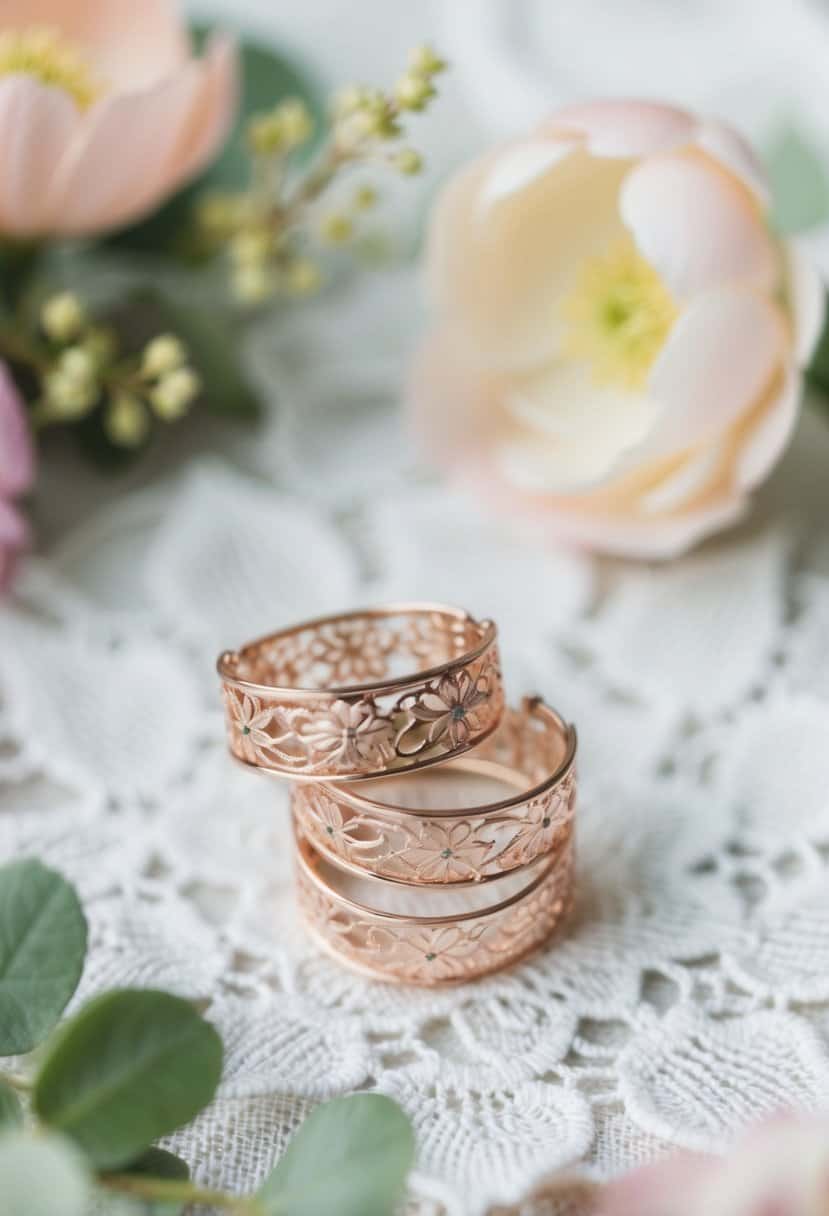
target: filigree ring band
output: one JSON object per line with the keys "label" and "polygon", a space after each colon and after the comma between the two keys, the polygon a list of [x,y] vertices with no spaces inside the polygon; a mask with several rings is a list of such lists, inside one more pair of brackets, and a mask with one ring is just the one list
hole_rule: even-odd
{"label": "filigree ring band", "polygon": [[482,743],[499,724],[504,702],[494,623],[476,620],[460,609],[430,604],[400,604],[317,619],[270,635],[220,656],[217,666],[222,681],[229,746],[238,760],[261,770],[297,780],[346,781],[410,771],[457,756]]}
{"label": "filigree ring band", "polygon": [[296,838],[297,893],[300,910],[309,933],[327,953],[361,972],[393,982],[430,986],[461,983],[507,967],[539,948],[561,924],[572,904],[574,859],[572,826],[566,828],[552,853],[485,886],[459,890],[443,887],[408,888],[373,877],[357,877],[321,856],[301,835]]}
{"label": "filigree ring band", "polygon": [[[369,873],[404,884],[469,884],[487,882],[551,852],[572,821],[576,799],[576,731],[538,698],[526,698],[519,709],[506,709],[499,727],[474,753],[450,761],[441,768],[401,778],[391,777],[371,784],[371,794],[343,784],[304,783],[295,787],[292,797],[293,815],[302,834],[321,853],[357,873]],[[498,800],[479,805],[465,794],[473,774],[500,786]]]}

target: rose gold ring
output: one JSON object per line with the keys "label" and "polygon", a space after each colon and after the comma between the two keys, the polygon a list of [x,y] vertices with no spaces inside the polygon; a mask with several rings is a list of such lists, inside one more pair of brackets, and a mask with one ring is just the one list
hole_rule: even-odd
{"label": "rose gold ring", "polygon": [[[305,783],[294,788],[292,798],[294,816],[301,834],[323,855],[356,873],[367,873],[405,884],[453,884],[459,886],[490,881],[551,852],[573,818],[576,799],[576,731],[538,698],[525,698],[519,709],[506,709],[498,730],[473,753],[426,772],[372,782],[371,797],[344,784]],[[486,801],[471,800],[473,786],[481,787]],[[492,800],[492,787],[500,796]]]}
{"label": "rose gold ring", "polygon": [[359,877],[328,860],[300,835],[296,839],[297,895],[301,914],[312,937],[325,951],[358,971],[393,982],[427,986],[461,983],[509,966],[541,946],[562,922],[572,904],[574,857],[572,827],[567,827],[553,852],[484,886],[458,890],[441,886],[411,888],[363,874]]}
{"label": "rose gold ring", "polygon": [[460,609],[430,604],[401,604],[321,618],[273,634],[221,655],[217,665],[222,682],[230,750],[241,761],[264,771],[301,780],[345,781],[409,771],[455,757],[482,743],[499,724],[504,703],[494,623],[478,621]]}

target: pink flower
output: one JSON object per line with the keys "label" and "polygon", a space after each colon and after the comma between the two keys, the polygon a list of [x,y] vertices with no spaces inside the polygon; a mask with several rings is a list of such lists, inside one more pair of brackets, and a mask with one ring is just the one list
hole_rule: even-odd
{"label": "pink flower", "polygon": [[193,58],[183,25],[171,0],[84,0],[7,0],[0,16],[0,233],[17,237],[90,234],[117,227],[150,211],[212,158],[228,129],[235,100],[235,60],[232,46],[226,38],[213,38],[202,60]]}
{"label": "pink flower", "polygon": [[27,420],[22,402],[5,364],[0,363],[0,591],[6,590],[11,580],[18,554],[28,544],[29,534],[27,523],[13,501],[31,486],[34,473],[34,455]]}
{"label": "pink flower", "polygon": [[632,1172],[605,1188],[595,1205],[595,1216],[800,1216],[817,1216],[829,1209],[829,1122],[828,1118],[787,1116],[769,1120],[753,1130],[725,1160],[684,1153]]}
{"label": "pink flower", "polygon": [[822,292],[816,276],[791,244],[776,240],[766,226],[766,185],[752,152],[732,129],[669,106],[618,100],[563,109],[534,134],[498,148],[459,172],[438,200],[431,226],[427,268],[438,320],[414,371],[412,394],[416,423],[434,455],[461,478],[544,521],[552,535],[579,546],[639,557],[671,557],[742,515],[752,491],[779,458],[797,418],[803,366],[821,330]]}

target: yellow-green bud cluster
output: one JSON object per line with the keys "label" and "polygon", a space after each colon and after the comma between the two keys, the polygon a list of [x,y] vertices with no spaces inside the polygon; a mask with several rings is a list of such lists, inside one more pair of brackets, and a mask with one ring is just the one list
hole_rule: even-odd
{"label": "yellow-green bud cluster", "polygon": [[395,98],[401,110],[422,111],[435,96],[434,77],[447,68],[446,63],[436,55],[429,46],[421,46],[413,51],[410,57],[408,70],[398,81],[395,88]]}
{"label": "yellow-green bud cluster", "polygon": [[314,132],[313,117],[304,102],[297,98],[288,98],[281,102],[272,110],[254,115],[248,122],[246,132],[249,148],[255,156],[269,157],[285,154],[306,143]]}
{"label": "yellow-green bud cluster", "polygon": [[176,421],[185,414],[201,389],[201,383],[195,371],[187,365],[188,352],[183,342],[172,334],[162,334],[151,340],[143,351],[141,362],[141,377],[148,385],[147,394],[150,405],[157,416],[165,422]]}

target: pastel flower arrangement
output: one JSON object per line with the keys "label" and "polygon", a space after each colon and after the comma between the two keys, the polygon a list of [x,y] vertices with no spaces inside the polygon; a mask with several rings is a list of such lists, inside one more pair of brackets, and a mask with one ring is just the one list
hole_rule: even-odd
{"label": "pastel flower arrangement", "polygon": [[[378,196],[370,181],[357,182],[346,204],[328,207],[329,193],[352,169],[384,167],[407,176],[420,171],[422,156],[402,143],[408,118],[427,108],[436,93],[435,80],[446,65],[426,46],[413,52],[408,66],[389,92],[357,85],[342,91],[327,112],[307,79],[281,56],[260,45],[199,31],[200,55],[174,0],[86,0],[8,0],[0,13],[0,587],[6,587],[30,533],[20,503],[35,481],[35,448],[54,429],[69,430],[92,457],[116,465],[142,451],[165,425],[179,421],[195,404],[237,416],[253,416],[261,406],[226,336],[239,317],[279,297],[303,297],[316,290],[323,273],[313,250],[349,243]],[[163,292],[137,258],[137,290],[97,311],[73,289],[55,252],[65,246],[78,261],[94,244],[178,262],[182,274],[198,275],[210,262],[226,266],[227,299],[201,309]]]}
{"label": "pastel flower arrangement", "polygon": [[576,546],[638,558],[670,558],[744,515],[752,492],[776,464],[796,424],[805,367],[822,330],[824,294],[817,275],[793,243],[770,231],[768,186],[754,152],[730,126],[654,102],[604,101],[562,109],[531,134],[502,145],[457,172],[434,207],[427,253],[427,272],[436,321],[415,369],[411,393],[416,424],[434,458],[475,489],[541,521],[551,537]]}

